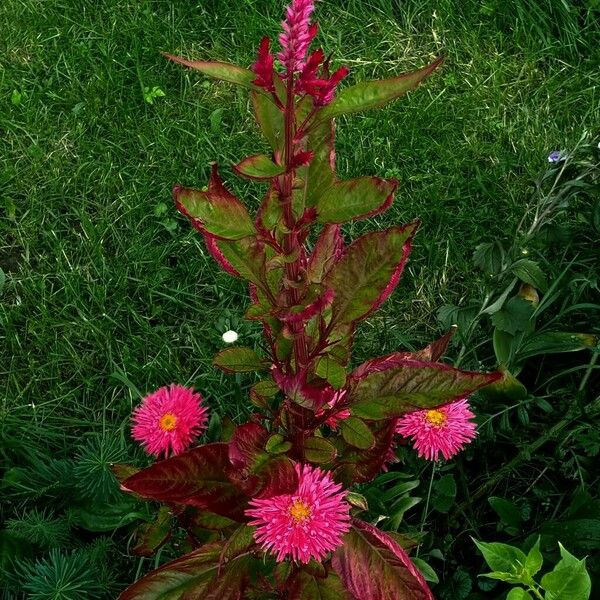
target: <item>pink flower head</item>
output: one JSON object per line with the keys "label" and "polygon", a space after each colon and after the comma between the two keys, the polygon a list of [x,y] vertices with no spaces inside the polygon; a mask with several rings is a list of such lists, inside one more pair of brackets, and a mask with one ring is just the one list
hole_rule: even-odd
{"label": "pink flower head", "polygon": [[412,438],[414,446],[419,456],[428,460],[437,461],[440,453],[447,460],[464,448],[476,435],[476,424],[471,420],[475,416],[470,409],[465,398],[434,409],[418,410],[404,415],[398,419],[396,433]]}
{"label": "pink flower head", "polygon": [[175,384],[168,386],[162,387],[144,398],[140,406],[135,409],[132,419],[133,423],[132,432],[133,438],[142,443],[148,453],[158,456],[162,455],[166,457],[170,454],[176,455],[181,453],[189,447],[196,437],[204,431],[207,421],[207,408],[202,405],[202,397],[191,388]]}
{"label": "pink flower head", "polygon": [[251,509],[246,510],[246,515],[255,518],[249,525],[256,526],[255,539],[265,551],[272,551],[279,563],[288,557],[306,564],[312,559],[319,561],[329,552],[334,550],[342,544],[342,536],[350,530],[350,506],[345,500],[345,495],[340,484],[334,483],[330,473],[311,466],[297,464],[298,488],[294,494],[286,494],[263,499],[255,499],[250,502]]}
{"label": "pink flower head", "polygon": [[314,0],[293,0],[286,10],[286,19],[282,22],[283,32],[279,37],[282,49],[277,55],[279,60],[286,69],[286,76],[303,69],[308,49],[317,32],[317,24],[310,24],[310,18],[314,8]]}

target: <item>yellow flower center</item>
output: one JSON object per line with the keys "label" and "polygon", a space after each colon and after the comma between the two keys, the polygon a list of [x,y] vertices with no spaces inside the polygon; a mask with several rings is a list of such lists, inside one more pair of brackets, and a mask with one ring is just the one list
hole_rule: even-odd
{"label": "yellow flower center", "polygon": [[447,420],[447,415],[443,412],[439,410],[434,409],[427,411],[425,417],[427,421],[431,424],[436,427],[441,427],[445,425]]}
{"label": "yellow flower center", "polygon": [[296,499],[291,505],[288,510],[288,512],[294,523],[294,524],[303,523],[308,520],[311,516],[312,512],[310,507],[306,503],[301,500]]}
{"label": "yellow flower center", "polygon": [[178,420],[177,416],[172,413],[168,412],[163,415],[160,420],[159,423],[160,428],[164,431],[170,431],[174,430],[177,425]]}

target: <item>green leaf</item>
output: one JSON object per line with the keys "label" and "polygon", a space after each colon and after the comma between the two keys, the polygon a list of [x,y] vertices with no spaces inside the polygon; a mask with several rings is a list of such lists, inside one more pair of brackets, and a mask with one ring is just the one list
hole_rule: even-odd
{"label": "green leaf", "polygon": [[476,266],[489,275],[496,275],[501,272],[504,260],[504,250],[502,244],[498,241],[493,242],[483,243],[477,246],[473,254],[473,261]]}
{"label": "green leaf", "polygon": [[269,97],[261,93],[253,92],[251,94],[254,110],[256,120],[262,132],[274,151],[283,147],[284,125],[283,113],[272,101]]}
{"label": "green leaf", "polygon": [[517,296],[509,299],[503,308],[493,314],[491,318],[493,325],[501,330],[513,335],[518,332],[527,331],[530,326],[531,319],[534,313],[534,308],[531,303]]}
{"label": "green leaf", "polygon": [[454,503],[457,489],[453,475],[449,474],[446,474],[439,479],[434,485],[434,493],[432,499],[432,503],[435,509],[442,513],[447,513]]}
{"label": "green leaf", "polygon": [[481,389],[480,392],[484,398],[496,401],[504,401],[508,399],[516,401],[525,399],[528,394],[526,387],[519,381],[504,367],[500,366],[498,371],[502,374],[502,378]]}
{"label": "green leaf", "polygon": [[532,547],[528,553],[526,558],[525,567],[525,571],[532,577],[539,572],[543,564],[543,557],[539,549],[540,541],[539,535],[535,543]]}
{"label": "green leaf", "polygon": [[250,179],[259,181],[271,179],[280,175],[285,172],[285,166],[275,164],[267,155],[260,154],[246,158],[232,168],[241,175]]}
{"label": "green leaf", "polygon": [[488,498],[488,502],[504,523],[515,528],[520,529],[522,524],[521,512],[515,504],[502,498],[492,496]]}
{"label": "green leaf", "polygon": [[301,569],[291,580],[286,596],[287,600],[353,600],[343,586],[338,576],[333,573],[328,574],[326,578],[318,577]]}
{"label": "green leaf", "polygon": [[117,503],[101,504],[94,504],[72,508],[69,512],[70,519],[73,524],[88,531],[95,532],[108,532],[130,524],[134,522],[148,518],[147,514],[137,509],[140,506],[126,497],[123,501]]}
{"label": "green leaf", "polygon": [[245,347],[231,347],[223,350],[217,354],[213,360],[213,364],[222,370],[230,373],[241,372],[264,371],[269,370],[270,362],[262,357],[252,349]]}
{"label": "green leaf", "polygon": [[336,448],[329,442],[323,438],[314,436],[306,439],[304,443],[304,458],[309,462],[323,464],[332,462],[335,458],[337,454]]}
{"label": "green leaf", "polygon": [[279,454],[287,452],[292,446],[291,442],[285,440],[285,438],[280,434],[274,434],[268,439],[265,447],[266,451],[272,454]]}
{"label": "green leaf", "polygon": [[506,600],[532,600],[532,596],[526,591],[522,588],[514,588],[510,590],[506,597]]}
{"label": "green leaf", "polygon": [[340,427],[343,438],[348,444],[357,448],[366,450],[374,447],[375,443],[375,437],[367,425],[360,419],[352,416],[345,419],[340,422]]}
{"label": "green leaf", "polygon": [[413,557],[411,560],[416,566],[424,577],[427,582],[434,583],[439,583],[439,579],[433,568],[424,560],[416,557]]}
{"label": "green leaf", "polygon": [[317,113],[316,122],[326,121],[339,116],[382,107],[386,104],[395,100],[416,87],[442,63],[444,59],[440,58],[429,65],[417,71],[401,75],[390,79],[361,82],[350,87],[343,89],[331,103],[323,108]]}
{"label": "green leaf", "polygon": [[493,333],[493,347],[497,363],[506,365],[511,363],[513,355],[514,349],[513,345],[517,346],[514,342],[514,336],[511,334],[498,328],[494,328]]}
{"label": "green leaf", "polygon": [[350,407],[354,416],[374,420],[394,418],[418,408],[431,408],[468,395],[476,390],[499,379],[499,373],[483,373],[462,371],[441,363],[431,363],[413,360],[396,361],[396,366],[389,369],[371,373],[358,381],[349,393]]}
{"label": "green leaf", "polygon": [[198,190],[176,186],[173,191],[174,199],[180,210],[198,224],[201,229],[213,235],[230,240],[234,240],[250,236],[256,233],[255,227],[244,205],[234,196],[228,193],[224,188],[206,192]]}
{"label": "green leaf", "polygon": [[336,181],[319,196],[318,201],[314,203],[318,212],[317,222],[338,224],[345,223],[355,219],[365,218],[381,212],[390,205],[397,185],[396,180],[388,180],[376,177],[361,177],[348,180]]}
{"label": "green leaf", "polygon": [[542,292],[547,291],[548,287],[546,277],[537,263],[529,259],[519,259],[511,267],[512,273],[522,281],[531,285]]}
{"label": "green leaf", "polygon": [[366,498],[361,494],[356,492],[350,491],[346,495],[346,501],[354,507],[359,509],[363,511],[368,511],[369,509],[368,502]]}
{"label": "green leaf", "polygon": [[256,79],[256,75],[251,71],[233,64],[214,61],[209,61],[189,60],[185,58],[166,53],[162,53],[167,59],[184,66],[197,70],[210,77],[245,87],[257,92],[264,93],[262,89],[251,82]]}
{"label": "green leaf", "polygon": [[335,389],[340,389],[344,387],[346,380],[346,369],[328,355],[321,356],[315,366],[315,374],[324,379]]}
{"label": "green leaf", "polygon": [[332,319],[338,324],[352,323],[366,316],[381,300],[392,282],[392,278],[401,270],[410,250],[410,240],[416,228],[415,223],[402,227],[396,227],[362,236],[349,246],[342,259],[332,268],[325,281],[325,287],[333,289],[335,294],[332,310]]}
{"label": "green leaf", "polygon": [[561,558],[553,570],[542,577],[541,584],[546,591],[545,600],[586,600],[590,597],[591,589],[591,581],[585,566],[585,559],[579,560],[571,554],[559,543]]}
{"label": "green leaf", "polygon": [[561,332],[544,331],[527,337],[519,350],[518,355],[519,359],[523,360],[532,356],[559,353],[571,352],[595,348],[598,344],[598,337],[593,334]]}
{"label": "green leaf", "polygon": [[136,544],[131,551],[138,556],[151,556],[163,545],[167,542],[171,534],[171,521],[172,519],[170,510],[168,506],[161,506],[155,520],[149,523],[146,523],[138,527],[136,531]]}
{"label": "green leaf", "polygon": [[489,543],[473,540],[482,554],[489,567],[494,571],[514,575],[522,574],[526,559],[526,555],[518,548],[502,543]]}

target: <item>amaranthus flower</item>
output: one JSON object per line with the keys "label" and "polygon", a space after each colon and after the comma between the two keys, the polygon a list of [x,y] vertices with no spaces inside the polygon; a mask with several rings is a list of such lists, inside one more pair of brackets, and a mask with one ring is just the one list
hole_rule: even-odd
{"label": "amaranthus flower", "polygon": [[334,550],[342,544],[342,536],[350,530],[349,504],[345,500],[346,493],[342,491],[342,485],[334,483],[330,473],[311,466],[297,464],[296,469],[298,477],[298,488],[294,494],[286,494],[263,499],[255,499],[250,502],[251,509],[246,510],[246,515],[255,518],[249,524],[257,527],[254,537],[264,550],[272,552],[279,563],[287,557],[306,564],[312,559],[319,561],[329,552]]}
{"label": "amaranthus flower", "polygon": [[141,405],[134,410],[132,433],[133,438],[141,443],[149,454],[166,457],[170,454],[177,455],[187,449],[198,435],[204,431],[208,420],[206,407],[202,405],[202,397],[192,389],[175,384],[158,389],[144,398]]}
{"label": "amaranthus flower", "polygon": [[475,416],[471,411],[466,399],[461,399],[452,403],[433,409],[418,410],[404,415],[399,418],[396,431],[403,436],[411,438],[419,456],[433,461],[438,460],[440,454],[447,460],[465,447],[476,435],[476,425],[471,419]]}
{"label": "amaranthus flower", "polygon": [[281,63],[286,69],[286,76],[303,68],[308,49],[317,32],[317,27],[315,23],[311,25],[310,20],[311,15],[314,10],[314,0],[292,0],[292,2],[286,9],[286,19],[281,23],[284,31],[279,37],[282,49],[277,55]]}
{"label": "amaranthus flower", "polygon": [[265,90],[273,92],[275,90],[274,83],[274,72],[273,68],[274,62],[274,58],[269,49],[270,41],[268,37],[263,37],[259,46],[257,61],[252,65],[251,70],[258,76],[253,82],[254,84],[264,88]]}

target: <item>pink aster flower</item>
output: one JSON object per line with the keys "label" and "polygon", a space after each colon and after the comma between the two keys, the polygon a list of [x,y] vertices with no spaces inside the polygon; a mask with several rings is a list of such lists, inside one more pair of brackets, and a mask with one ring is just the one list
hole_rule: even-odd
{"label": "pink aster flower", "polygon": [[403,436],[412,438],[414,446],[420,457],[433,461],[438,460],[440,452],[444,458],[448,459],[457,453],[476,436],[476,425],[471,419],[475,416],[470,410],[467,400],[463,398],[452,403],[433,409],[418,410],[404,415],[398,419],[396,432]]}
{"label": "pink aster flower", "polygon": [[181,453],[189,447],[197,436],[203,432],[206,427],[207,419],[207,408],[202,405],[202,397],[191,388],[175,384],[168,386],[162,387],[144,398],[140,406],[135,409],[132,419],[133,423],[132,432],[133,438],[141,443],[149,454],[166,457],[170,454],[176,455]]}
{"label": "pink aster flower", "polygon": [[279,60],[286,69],[286,75],[299,71],[304,67],[307,51],[317,32],[316,24],[311,25],[310,20],[311,15],[314,10],[314,0],[293,0],[286,10],[286,17],[282,24],[283,32],[279,37],[282,49],[277,55]]}
{"label": "pink aster flower", "polygon": [[298,487],[295,493],[280,495],[269,498],[252,500],[246,515],[254,518],[250,525],[256,526],[255,539],[264,550],[272,552],[279,563],[288,557],[306,564],[312,559],[319,561],[329,552],[334,550],[342,544],[342,536],[350,530],[349,504],[345,500],[346,492],[341,491],[342,485],[334,483],[330,473],[311,466],[297,464],[296,469],[298,477]]}

